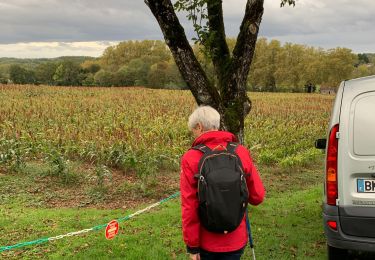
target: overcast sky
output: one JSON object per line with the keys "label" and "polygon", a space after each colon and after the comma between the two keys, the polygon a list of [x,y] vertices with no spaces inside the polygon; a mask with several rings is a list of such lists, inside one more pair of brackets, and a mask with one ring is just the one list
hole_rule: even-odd
{"label": "overcast sky", "polygon": [[[162,34],[154,18],[143,0],[0,0],[0,57],[54,57],[66,55],[77,55],[100,56],[105,48],[115,44],[119,41],[137,39],[162,39]],[[350,48],[355,52],[375,52],[375,0],[298,0],[295,8],[290,7],[280,8],[280,0],[265,0],[265,11],[261,27],[260,35],[272,39],[277,39],[283,42],[291,42],[327,48],[332,48],[340,46]],[[233,37],[237,35],[244,12],[246,0],[223,0],[227,36]],[[191,27],[187,27],[187,33],[192,37]],[[183,18],[183,24],[188,25],[187,21]]]}

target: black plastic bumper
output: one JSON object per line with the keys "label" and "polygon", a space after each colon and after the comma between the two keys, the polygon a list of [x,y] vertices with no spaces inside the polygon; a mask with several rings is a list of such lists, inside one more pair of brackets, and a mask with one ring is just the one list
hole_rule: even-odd
{"label": "black plastic bumper", "polygon": [[[340,221],[339,212],[339,208],[335,206],[331,206],[324,204],[323,207],[323,221],[324,229],[327,240],[328,245],[338,248],[363,251],[375,252],[375,238],[349,235],[343,232]],[[328,220],[336,221],[337,225],[337,231],[330,228],[327,224]],[[375,226],[371,228],[375,233]]]}

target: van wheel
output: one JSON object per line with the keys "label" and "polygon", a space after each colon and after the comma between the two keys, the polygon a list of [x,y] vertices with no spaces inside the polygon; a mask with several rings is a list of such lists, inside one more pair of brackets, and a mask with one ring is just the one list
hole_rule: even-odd
{"label": "van wheel", "polygon": [[347,259],[348,251],[344,249],[332,247],[332,246],[327,245],[328,255],[328,259],[331,260],[342,260]]}

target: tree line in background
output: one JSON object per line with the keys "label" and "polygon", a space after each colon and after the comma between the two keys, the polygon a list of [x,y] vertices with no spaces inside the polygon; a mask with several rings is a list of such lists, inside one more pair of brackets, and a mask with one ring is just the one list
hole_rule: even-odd
{"label": "tree line in background", "polygon": [[321,48],[316,48],[303,45],[288,43],[281,45],[279,41],[275,40],[268,41],[262,37],[257,43],[254,60],[250,72],[248,80],[249,84],[253,90],[275,91],[292,91],[299,92],[304,90],[306,86],[323,87],[337,87],[341,81],[348,79],[372,75],[375,75],[374,59],[371,64],[369,57],[373,58],[373,54],[354,54],[350,49],[337,47],[333,49],[325,50]]}
{"label": "tree line in background", "polygon": [[[185,89],[186,85],[182,79],[169,50],[163,41],[143,40],[145,41],[130,41],[122,42],[115,46],[108,47],[100,58],[82,57],[63,57],[55,59],[22,60],[14,59],[0,59],[0,83],[29,84],[39,84],[63,86],[143,86],[155,88],[180,89]],[[355,54],[348,48],[338,48],[326,50],[304,45],[288,43],[282,45],[279,41],[260,38],[257,42],[255,54],[248,80],[248,89],[252,91],[260,91],[301,92],[318,88],[335,87],[343,80],[375,74],[374,62],[375,54]],[[198,45],[194,45],[193,49],[210,80],[214,81],[214,69],[207,56]],[[235,39],[227,39],[229,48],[233,48],[235,44]]]}

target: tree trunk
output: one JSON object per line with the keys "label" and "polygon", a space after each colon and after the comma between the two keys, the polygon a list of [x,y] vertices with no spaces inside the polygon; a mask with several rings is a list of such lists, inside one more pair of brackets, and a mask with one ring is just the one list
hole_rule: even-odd
{"label": "tree trunk", "polygon": [[222,117],[221,128],[236,134],[242,144],[244,141],[244,122],[245,118],[251,109],[251,103],[246,91],[247,79],[250,67],[253,57],[260,24],[263,13],[263,6],[264,0],[248,0],[247,3],[245,13],[235,47],[231,57],[226,41],[223,17],[222,0],[207,0],[207,5],[209,32],[209,36],[203,43],[210,55],[214,66],[217,81],[217,85],[209,81],[201,66],[196,58],[179,21],[174,10],[171,0],[144,0],[148,6],[158,22],[163,33],[166,43],[169,47],[182,76],[192,93],[198,105],[209,105],[218,110]]}

